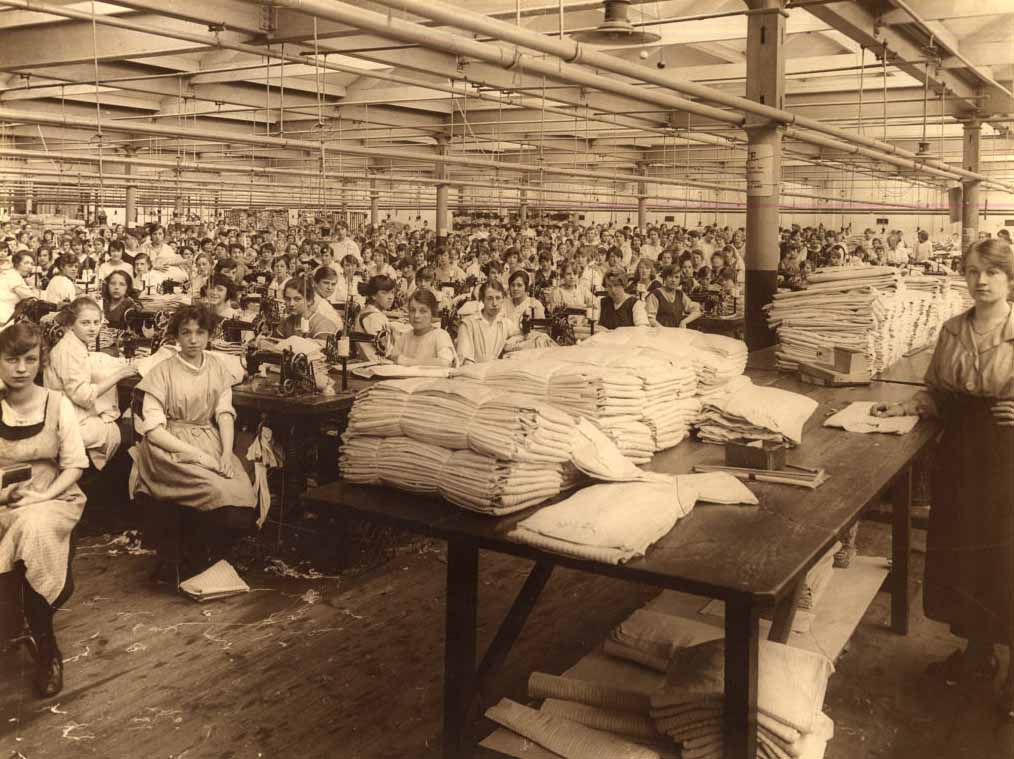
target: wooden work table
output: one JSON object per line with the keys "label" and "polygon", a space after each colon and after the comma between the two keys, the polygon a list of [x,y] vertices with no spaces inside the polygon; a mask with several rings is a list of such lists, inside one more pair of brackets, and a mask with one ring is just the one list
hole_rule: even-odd
{"label": "wooden work table", "polygon": [[[650,549],[646,557],[618,566],[572,559],[506,540],[510,527],[543,506],[499,519],[467,512],[440,499],[379,487],[359,486],[339,481],[311,490],[304,499],[319,508],[340,508],[366,519],[448,542],[444,704],[444,756],[450,759],[472,754],[464,736],[478,712],[477,696],[486,678],[502,664],[555,565],[725,600],[725,756],[729,759],[754,759],[756,752],[756,703],[760,613],[774,608],[773,639],[786,641],[805,574],[863,512],[886,492],[893,502],[892,626],[897,633],[907,634],[909,605],[908,573],[912,463],[936,436],[936,424],[924,421],[908,436],[860,435],[823,427],[824,418],[853,400],[900,400],[912,392],[905,386],[878,382],[866,387],[831,389],[802,384],[788,375],[761,370],[749,370],[756,384],[771,385],[812,397],[821,404],[807,423],[803,444],[789,454],[790,463],[827,469],[830,479],[817,490],[750,482],[761,503],[759,508],[708,506],[696,509]],[[477,666],[478,551],[488,550],[532,559],[535,565],[484,657]],[[724,449],[691,441],[656,455],[647,468],[660,472],[687,473],[697,464],[721,463]]]}

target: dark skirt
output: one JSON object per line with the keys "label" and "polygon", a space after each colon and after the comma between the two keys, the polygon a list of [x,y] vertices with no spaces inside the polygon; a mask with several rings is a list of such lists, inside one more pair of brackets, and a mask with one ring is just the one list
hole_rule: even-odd
{"label": "dark skirt", "polygon": [[995,400],[954,393],[940,405],[945,429],[934,463],[924,587],[924,609],[928,618],[949,624],[953,633],[959,637],[1010,643],[1014,629],[1014,427],[999,427],[990,410]]}

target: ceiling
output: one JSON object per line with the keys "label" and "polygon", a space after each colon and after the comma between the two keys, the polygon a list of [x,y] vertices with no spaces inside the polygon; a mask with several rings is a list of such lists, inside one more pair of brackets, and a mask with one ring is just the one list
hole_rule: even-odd
{"label": "ceiling", "polygon": [[[396,2],[330,2],[394,24],[388,29],[362,27],[250,0],[126,0],[118,3],[0,0],[0,180],[13,189],[60,198],[98,189],[114,203],[131,183],[151,202],[183,193],[221,202],[277,206],[368,202],[371,189],[388,205],[430,202],[437,183],[459,187],[460,203],[521,198],[548,205],[635,197],[743,200],[746,134],[740,125],[691,114],[657,102],[688,81],[737,98],[746,96],[747,22],[760,0],[633,0],[629,20],[661,38],[649,45],[594,48],[672,82],[671,88],[598,70],[613,86],[608,90],[577,84],[569,77],[511,68],[448,50],[447,35],[511,53],[515,46],[403,12]],[[1014,4],[1011,0],[798,0],[786,10],[784,105],[787,111],[916,153],[956,166],[961,164],[963,120],[983,118],[981,173],[1014,185],[1011,84],[1014,77]],[[856,197],[892,182],[913,187],[944,188],[948,180],[792,137],[785,139],[784,189],[789,197]],[[603,19],[599,0],[450,0],[461,8],[552,37],[594,27]],[[405,21],[427,28],[426,44],[410,43],[394,28]],[[528,48],[533,63],[555,60]],[[649,176],[649,188],[637,187],[637,173]]]}

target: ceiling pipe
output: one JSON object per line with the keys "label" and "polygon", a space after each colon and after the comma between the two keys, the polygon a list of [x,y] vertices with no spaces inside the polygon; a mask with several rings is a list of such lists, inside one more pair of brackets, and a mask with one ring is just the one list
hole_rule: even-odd
{"label": "ceiling pipe", "polygon": [[[410,86],[415,86],[443,92],[455,96],[468,97],[513,107],[541,108],[547,112],[574,118],[575,113],[565,109],[547,106],[541,98],[523,96],[519,98],[503,97],[486,92],[437,83],[430,81],[338,64],[326,60],[326,56],[312,64],[307,58],[297,55],[284,55],[279,51],[269,51],[264,47],[221,41],[216,34],[194,34],[176,30],[166,30],[161,28],[111,16],[97,15],[93,18],[90,13],[76,10],[68,6],[58,6],[32,0],[1,0],[0,5],[34,11],[98,24],[201,44],[210,48],[226,49],[303,65],[317,65],[327,70]],[[616,127],[615,121],[585,115],[584,118]],[[665,128],[648,125],[636,128],[663,133]],[[341,107],[344,102],[328,102],[327,107]],[[175,76],[188,77],[190,73],[180,72]],[[207,102],[216,102],[215,100],[198,98]],[[92,82],[79,82],[87,85]]]}
{"label": "ceiling pipe", "polygon": [[[638,180],[636,174],[603,173],[562,167],[558,168],[463,157],[455,155],[442,155],[348,145],[334,146],[313,141],[263,135],[223,132],[207,128],[174,127],[167,125],[132,123],[126,130],[134,134],[207,140],[224,143],[256,145],[273,148],[302,150],[317,155],[322,151],[337,155],[345,154],[370,158],[390,158],[396,160],[412,160],[432,164],[458,165],[494,171],[505,171],[527,174],[571,176],[608,181],[630,182]],[[40,124],[50,126],[98,130],[98,120],[89,117],[43,114],[0,107],[0,122]],[[659,184],[681,187],[692,187],[744,193],[745,189],[719,184],[658,177],[651,180]],[[110,156],[103,159],[115,164],[116,156]],[[102,122],[106,129],[115,128],[107,122]],[[455,181],[451,180],[446,183],[452,185]]]}
{"label": "ceiling pipe", "polygon": [[[732,95],[704,86],[655,72],[644,66],[588,49],[579,42],[555,38],[498,21],[458,6],[451,6],[439,0],[374,0],[381,6],[408,12],[453,27],[483,34],[557,57],[562,61],[582,63],[593,68],[633,78],[773,121],[825,134],[844,141],[862,146],[948,173],[952,177],[978,180],[1007,191],[1014,191],[1014,187],[997,183],[985,176],[911,153],[891,144],[836,128],[814,119]],[[338,3],[325,3],[320,0],[271,0],[271,4],[326,17],[343,14],[345,10],[334,12]],[[392,19],[385,25],[386,17],[376,14],[368,14],[380,17],[381,23],[375,31],[399,37],[402,26],[409,23]],[[520,59],[523,54],[514,50],[515,59]],[[808,140],[809,135],[800,135],[797,139]],[[255,3],[259,0],[242,0]]]}

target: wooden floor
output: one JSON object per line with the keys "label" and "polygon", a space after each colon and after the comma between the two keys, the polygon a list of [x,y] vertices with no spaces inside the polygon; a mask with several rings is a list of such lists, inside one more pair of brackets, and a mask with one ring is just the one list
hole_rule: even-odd
{"label": "wooden floor", "polygon": [[[56,620],[66,663],[66,690],[53,700],[40,701],[31,696],[29,659],[21,652],[0,658],[0,759],[161,757],[175,759],[285,757],[410,758],[439,756],[444,560],[439,544],[415,543],[378,571],[353,579],[294,579],[253,571],[246,574],[251,594],[202,606],[147,582],[151,556],[110,555],[101,535],[83,539],[76,564],[77,592]],[[832,682],[825,708],[838,724],[828,759],[1014,759],[1014,733],[994,718],[986,690],[930,689],[922,672],[928,661],[948,654],[955,641],[917,613],[912,635],[901,639],[886,628],[888,602],[883,596],[870,608]],[[525,679],[533,667],[556,673],[571,665],[615,624],[654,595],[650,589],[558,569],[489,697],[505,694],[522,699]],[[528,569],[523,561],[482,555],[482,644],[489,641]],[[863,525],[861,541],[885,547],[886,529],[879,525]]]}

